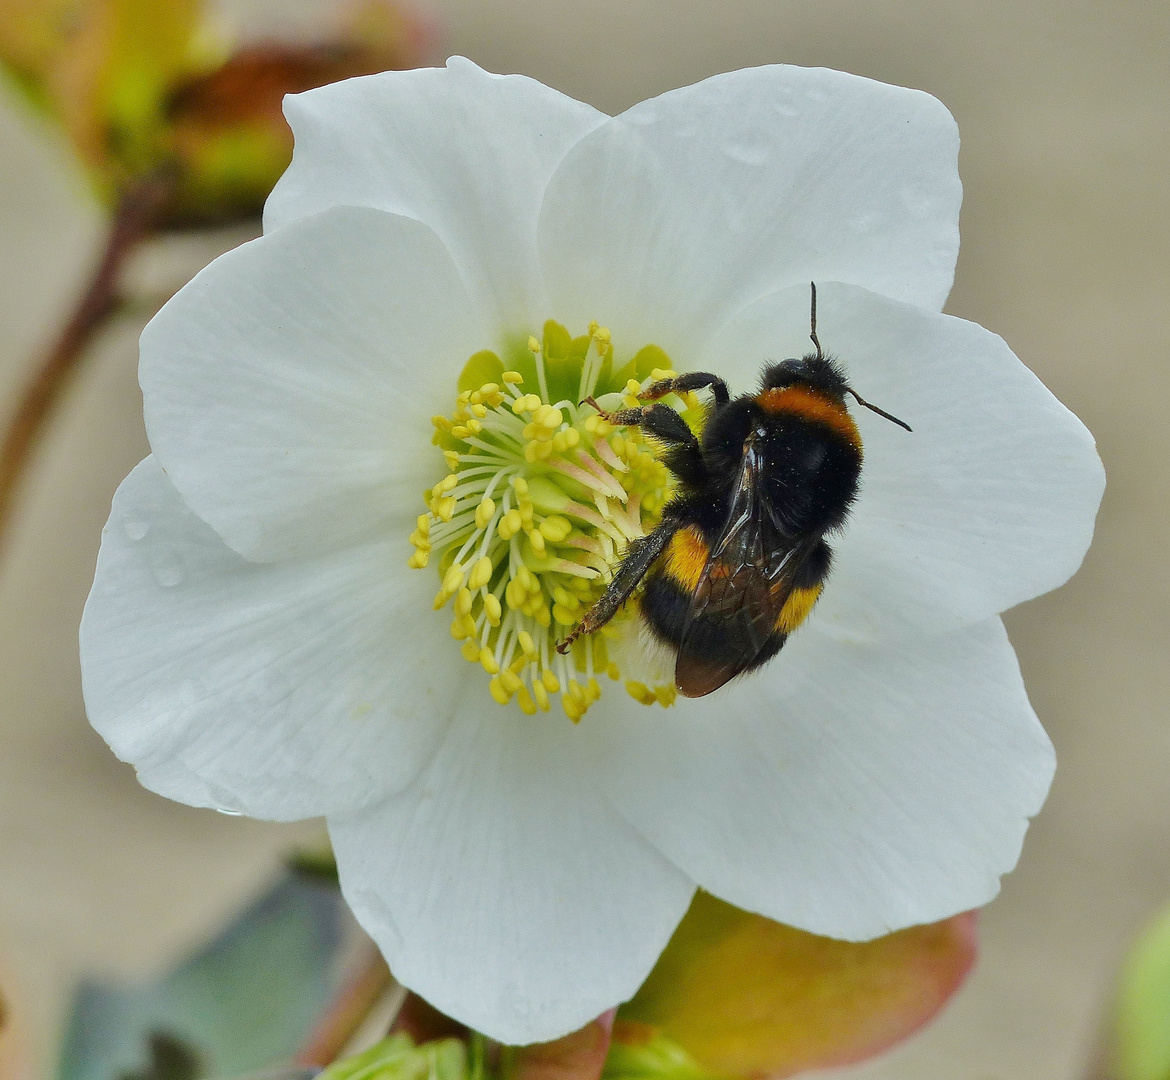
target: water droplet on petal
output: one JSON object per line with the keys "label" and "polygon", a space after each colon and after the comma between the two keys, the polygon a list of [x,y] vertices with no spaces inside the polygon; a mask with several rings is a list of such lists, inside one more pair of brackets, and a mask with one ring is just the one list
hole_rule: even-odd
{"label": "water droplet on petal", "polygon": [[177,553],[172,550],[162,549],[154,553],[151,559],[152,570],[156,581],[162,588],[170,588],[180,585],[186,578],[186,569],[182,560]]}
{"label": "water droplet on petal", "polygon": [[724,147],[724,152],[733,160],[751,166],[758,166],[764,164],[768,158],[768,146],[762,142],[750,142],[745,140],[731,143]]}
{"label": "water droplet on petal", "polygon": [[135,542],[140,541],[147,535],[150,529],[150,522],[140,518],[132,516],[127,516],[123,521],[123,528],[126,535],[130,540]]}
{"label": "water droplet on petal", "polygon": [[267,722],[278,720],[287,712],[289,700],[293,692],[292,683],[283,673],[273,668],[259,670],[238,687],[229,707],[240,720],[263,719]]}

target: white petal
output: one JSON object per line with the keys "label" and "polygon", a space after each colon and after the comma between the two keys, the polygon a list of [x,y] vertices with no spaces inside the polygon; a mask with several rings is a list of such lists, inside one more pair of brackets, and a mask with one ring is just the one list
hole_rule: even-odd
{"label": "white petal", "polygon": [[391,518],[420,512],[422,488],[441,478],[443,468],[430,441],[430,415],[451,409],[457,376],[470,354],[486,345],[454,265],[433,232],[416,221],[366,208],[337,207],[238,248],[211,263],[158,313],[142,334],[140,374],[150,446],[187,504],[233,548],[251,559],[273,559],[319,552],[383,532]]}
{"label": "white petal", "polygon": [[134,764],[145,787],[178,801],[245,812],[251,816],[288,820],[362,806],[408,784],[435,752],[459,689],[462,663],[441,619],[428,617],[435,576],[405,569],[409,547],[401,537],[295,562],[250,563],[229,549],[185,506],[153,458],[147,458],[125,479],[114,499],[81,629],[83,687],[89,719],[119,757]]}
{"label": "white petal", "polygon": [[603,718],[595,742],[608,757],[614,801],[658,848],[709,891],[743,908],[819,934],[862,941],[908,925],[930,922],[982,904],[998,892],[998,878],[1017,862],[1028,818],[1040,808],[1054,772],[1053,749],[1029,706],[1013,651],[998,618],[955,634],[880,649],[857,646],[806,631],[798,632],[765,671],[700,701]]}
{"label": "white petal", "polygon": [[525,717],[514,708],[501,709],[480,685],[471,688],[441,750],[413,787],[386,802],[348,818],[329,818],[344,894],[360,922],[379,944],[396,976],[442,1011],[505,1043],[549,1040],[581,1026],[637,991],[689,903],[694,885],[630,828],[606,803],[589,768],[582,730],[557,716]]}
{"label": "white petal", "polygon": [[585,138],[571,150],[549,184],[540,223],[541,254],[557,317],[573,326],[597,318],[634,349],[649,337],[683,364],[690,344],[707,336],[743,305],[780,287],[821,278],[850,281],[893,297],[940,310],[950,288],[958,245],[958,216],[961,193],[957,170],[958,133],[947,109],[927,94],[824,69],[775,66],[731,72],[642,103]]}
{"label": "white petal", "polygon": [[393,71],[334,84],[286,98],[284,107],[297,142],[292,164],[270,196],[264,212],[266,232],[331,206],[345,204],[371,206],[422,220],[434,229],[454,255],[480,311],[492,326],[528,333],[546,317],[545,295],[536,260],[536,220],[546,182],[567,149],[608,118],[602,113],[522,75],[490,75],[462,57],[453,57],[446,68]]}
{"label": "white petal", "polygon": [[[1013,354],[1003,340],[974,323],[904,305],[851,286],[818,282],[818,335],[826,351],[838,357],[857,393],[911,425],[912,434],[850,401],[865,447],[862,489],[843,533],[831,541],[836,554],[832,575],[813,616],[817,627],[867,641],[895,634],[950,630],[977,622],[1062,584],[1076,571],[1089,545],[1105,479],[1091,434]],[[728,358],[721,369],[734,373],[736,392],[754,389],[762,362],[810,353],[808,284],[763,299],[740,314],[720,334],[705,362],[715,365],[717,354]]]}

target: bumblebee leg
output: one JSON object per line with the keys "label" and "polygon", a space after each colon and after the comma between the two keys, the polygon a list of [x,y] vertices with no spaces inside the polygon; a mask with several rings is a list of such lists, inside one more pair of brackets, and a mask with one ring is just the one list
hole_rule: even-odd
{"label": "bumblebee leg", "polygon": [[645,410],[641,407],[610,412],[604,409],[591,395],[584,399],[584,403],[592,406],[604,420],[616,426],[640,426]]}
{"label": "bumblebee leg", "polygon": [[679,414],[667,406],[657,403],[645,410],[641,425],[643,431],[664,444],[663,461],[674,475],[687,484],[700,487],[707,481],[707,470],[699,441]]}
{"label": "bumblebee leg", "polygon": [[610,413],[605,411],[592,399],[588,397],[587,402],[593,405],[607,421],[619,426],[636,426],[666,445],[665,464],[681,481],[698,486],[705,481],[707,474],[699,441],[680,415],[668,406],[658,403],[639,408],[622,410]]}
{"label": "bumblebee leg", "polygon": [[726,405],[730,399],[728,388],[722,379],[710,373],[694,372],[656,382],[638,395],[640,400],[656,400],[670,393],[683,393],[710,387],[716,406]]}
{"label": "bumblebee leg", "polygon": [[609,622],[626,601],[666,546],[681,524],[678,520],[668,517],[647,536],[633,541],[606,590],[567,637],[557,645],[557,652],[565,655],[579,636],[595,632]]}
{"label": "bumblebee leg", "polygon": [[698,449],[698,442],[691,430],[679,414],[669,407],[660,403],[643,407],[609,412],[605,411],[590,397],[585,401],[593,406],[606,421],[617,426],[638,426],[654,437],[669,445],[681,445]]}

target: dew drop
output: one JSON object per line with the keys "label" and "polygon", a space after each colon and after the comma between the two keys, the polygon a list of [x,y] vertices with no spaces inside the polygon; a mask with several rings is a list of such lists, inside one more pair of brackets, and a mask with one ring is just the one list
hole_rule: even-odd
{"label": "dew drop", "polygon": [[278,720],[286,713],[294,686],[284,674],[272,667],[258,671],[239,686],[231,701],[231,707],[236,715],[242,720],[263,718],[267,722]]}
{"label": "dew drop", "polygon": [[126,535],[131,541],[136,542],[141,541],[148,533],[150,529],[150,522],[136,517],[127,516],[123,521],[123,528]]}
{"label": "dew drop", "polygon": [[173,550],[161,550],[154,553],[151,562],[153,574],[158,585],[164,588],[172,588],[182,583],[186,576],[186,570],[182,560]]}
{"label": "dew drop", "polygon": [[751,166],[758,166],[764,164],[768,157],[768,147],[762,142],[756,143],[743,141],[729,144],[725,148],[725,153],[733,160]]}

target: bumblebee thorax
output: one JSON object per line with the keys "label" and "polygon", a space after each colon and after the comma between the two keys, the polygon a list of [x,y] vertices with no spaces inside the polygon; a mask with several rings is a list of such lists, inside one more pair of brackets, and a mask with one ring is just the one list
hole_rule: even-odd
{"label": "bumblebee thorax", "polygon": [[860,453],[861,441],[858,429],[841,396],[820,388],[794,382],[786,386],[766,388],[756,398],[757,405],[766,418],[790,418],[824,427],[847,442]]}

